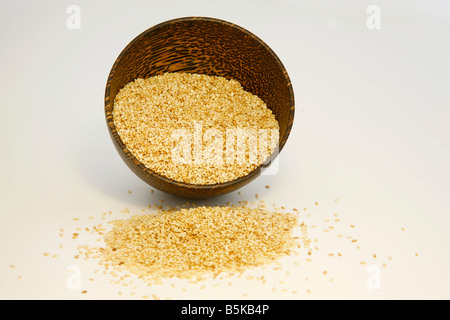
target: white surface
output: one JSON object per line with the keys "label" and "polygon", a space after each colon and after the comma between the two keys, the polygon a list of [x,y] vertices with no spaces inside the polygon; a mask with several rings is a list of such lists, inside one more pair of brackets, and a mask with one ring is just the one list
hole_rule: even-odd
{"label": "white surface", "polygon": [[[101,299],[137,298],[154,293],[163,298],[181,299],[224,298],[243,298],[242,293],[248,293],[248,299],[450,299],[449,183],[450,55],[450,5],[448,1],[321,1],[230,0],[222,1],[127,1],[113,3],[102,1],[0,1],[0,8],[0,275],[0,299]],[[254,280],[234,279],[232,287],[216,280],[207,283],[206,288],[180,281],[169,281],[163,285],[148,287],[135,280],[136,295],[129,296],[130,288],[114,286],[95,261],[74,260],[75,246],[90,241],[83,238],[72,240],[71,235],[75,228],[93,224],[87,217],[95,215],[98,223],[102,213],[111,210],[114,217],[124,217],[119,212],[125,207],[136,213],[148,205],[164,199],[166,204],[177,204],[183,201],[159,192],[154,193],[129,170],[118,156],[107,133],[103,112],[104,87],[110,68],[125,45],[141,32],[163,20],[192,15],[214,17],[230,21],[250,30],[273,48],[288,70],[296,96],[296,118],[290,138],[280,157],[280,167],[276,175],[263,176],[242,190],[242,196],[235,193],[205,202],[211,204],[253,199],[256,192],[269,204],[301,209],[305,222],[320,226],[310,230],[311,237],[320,239],[309,263],[305,255],[284,260],[282,272],[262,271],[268,279],[266,285]],[[67,29],[67,6],[77,4],[81,10],[81,30]],[[380,7],[381,30],[369,30],[366,25],[368,6],[373,4]],[[70,274],[65,270],[74,266],[80,268],[81,290],[71,289],[67,284]],[[370,288],[370,265],[378,271],[379,289]],[[337,212],[341,221],[332,224],[337,228],[326,234],[324,219],[334,219]],[[354,236],[358,242],[337,238],[338,233]],[[43,252],[58,253],[58,258],[44,257]],[[342,257],[328,257],[329,252],[342,252]],[[65,228],[64,238],[59,238],[59,228]]]}

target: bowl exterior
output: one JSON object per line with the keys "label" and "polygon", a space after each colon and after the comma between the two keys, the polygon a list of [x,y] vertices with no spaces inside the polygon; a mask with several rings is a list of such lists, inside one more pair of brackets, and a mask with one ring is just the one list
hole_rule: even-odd
{"label": "bowl exterior", "polygon": [[230,182],[204,186],[188,184],[175,181],[157,174],[140,163],[127,148],[119,136],[115,127],[112,114],[114,99],[119,90],[128,83],[138,78],[146,78],[168,72],[186,72],[219,76],[239,81],[244,89],[260,97],[273,112],[280,125],[280,137],[278,150],[269,158],[268,165],[276,157],[287,141],[294,119],[294,94],[289,77],[279,58],[263,41],[245,29],[229,22],[213,18],[201,17],[186,17],[163,22],[143,32],[128,44],[116,60],[109,75],[105,92],[105,113],[107,126],[113,142],[122,159],[136,175],[151,186],[165,192],[186,198],[200,199],[213,197],[228,193],[240,188],[252,181],[261,174],[262,166],[257,168],[246,176]]}

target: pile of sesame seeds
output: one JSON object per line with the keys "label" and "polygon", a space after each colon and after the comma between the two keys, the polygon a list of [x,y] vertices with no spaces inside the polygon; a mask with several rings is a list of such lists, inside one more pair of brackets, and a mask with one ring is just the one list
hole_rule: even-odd
{"label": "pile of sesame seeds", "polygon": [[[273,113],[259,97],[244,90],[238,81],[217,76],[210,76],[202,74],[178,73],[166,73],[145,79],[139,78],[125,85],[118,93],[114,100],[113,117],[117,132],[129,151],[143,164],[156,173],[177,181],[191,184],[204,185],[228,182],[246,175],[263,163],[277,148],[279,136],[279,125]],[[235,141],[245,136],[247,141]]]}
{"label": "pile of sesame seeds", "polygon": [[224,273],[242,273],[251,268],[275,263],[282,257],[289,255],[298,248],[309,244],[305,228],[301,237],[295,235],[293,229],[299,226],[297,216],[291,213],[271,212],[258,207],[241,206],[205,206],[164,211],[152,214],[134,215],[128,219],[112,220],[113,229],[103,234],[105,247],[79,247],[80,253],[99,260],[104,264],[118,272],[125,271],[136,275],[150,283],[157,283],[164,279],[173,277],[191,279],[209,276],[214,277]]}
{"label": "pile of sesame seeds", "polygon": [[[259,198],[271,189],[268,185],[259,194],[255,194],[256,201],[244,200],[249,196],[243,191],[237,191],[236,203],[228,202],[220,207],[201,207],[194,203],[187,202],[175,205],[161,199],[140,209],[126,207],[116,212],[110,211],[86,217],[74,217],[69,225],[62,226],[57,230],[61,241],[58,249],[48,249],[42,253],[45,259],[58,260],[69,254],[71,258],[71,266],[83,268],[83,276],[87,279],[79,289],[82,295],[89,295],[105,279],[117,289],[118,296],[135,296],[140,294],[143,299],[171,299],[175,296],[188,297],[198,289],[207,290],[208,294],[227,292],[235,297],[251,298],[260,292],[263,296],[270,294],[279,297],[306,297],[324,293],[324,285],[335,286],[341,281],[339,265],[344,264],[350,268],[367,268],[366,272],[375,267],[385,268],[399,260],[370,246],[358,236],[358,223],[349,221],[336,210],[323,212],[318,202],[299,208],[286,208]],[[180,228],[168,228],[172,232],[161,232],[171,220],[164,220],[181,212],[190,212],[200,228],[204,227],[221,230],[220,226],[231,232],[224,237],[242,239],[241,257],[235,256],[237,262],[233,265],[229,258],[207,264],[200,261],[191,271],[187,268],[172,268],[162,269],[169,260],[183,252],[190,252],[181,245]],[[273,226],[268,252],[260,249],[260,257],[250,245],[255,240],[242,225],[223,225],[225,212],[237,212],[239,217],[255,217],[261,214],[270,219],[281,219],[282,223]],[[151,274],[144,268],[146,241],[143,237],[143,229],[156,231],[162,241],[149,240],[149,244],[164,250],[154,253],[160,260],[159,265],[154,263]],[[14,263],[9,267],[21,282],[28,277],[21,273],[21,266]],[[208,234],[206,230],[206,237],[199,231],[197,242],[206,250],[212,249],[207,245]],[[215,223],[212,215],[202,218],[207,212],[221,210]],[[172,250],[164,239],[178,243]],[[263,240],[270,233],[263,233],[255,238]],[[153,216],[160,228],[154,228],[155,224],[149,222]],[[283,235],[277,235],[280,225],[284,225]],[[263,226],[256,221],[252,232]],[[403,226],[399,230],[406,235],[408,229]],[[416,251],[408,256],[421,257]],[[100,268],[94,267],[91,262],[96,262]],[[172,256],[161,256],[164,251]],[[279,245],[283,241],[285,250]],[[129,189],[128,194],[132,196],[133,192]],[[330,203],[338,203],[337,198]],[[182,224],[188,221],[181,219]],[[164,291],[169,288],[170,294]],[[125,253],[121,255],[119,248]]]}

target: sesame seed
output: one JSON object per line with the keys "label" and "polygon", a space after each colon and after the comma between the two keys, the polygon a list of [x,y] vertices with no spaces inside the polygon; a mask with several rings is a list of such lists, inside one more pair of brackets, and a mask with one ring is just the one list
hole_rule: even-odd
{"label": "sesame seed", "polygon": [[[177,72],[153,76],[145,79],[139,78],[121,88],[115,98],[113,109],[113,120],[120,138],[133,155],[146,167],[163,176],[181,182],[200,185],[220,183],[231,181],[248,174],[264,162],[275,150],[279,137],[279,125],[273,113],[259,97],[244,90],[238,81],[218,76]],[[180,139],[188,144],[186,149],[181,147]],[[177,159],[174,151],[183,149],[183,156],[180,151]],[[246,127],[241,129],[243,123]]]}
{"label": "sesame seed", "polygon": [[[186,278],[201,281],[205,275],[216,275],[222,272],[232,273],[236,271],[238,278],[244,270],[273,263],[283,256],[288,255],[299,240],[307,241],[307,236],[293,238],[293,228],[298,225],[297,216],[291,213],[271,212],[261,208],[252,208],[241,205],[236,205],[210,207],[206,206],[180,209],[168,214],[164,211],[145,215],[134,215],[129,218],[111,221],[113,228],[102,236],[105,246],[97,248],[81,247],[84,256],[98,258],[114,269],[130,271],[148,282],[174,277]],[[281,270],[281,265],[275,265],[273,270]],[[248,275],[247,280],[255,279],[253,275]]]}

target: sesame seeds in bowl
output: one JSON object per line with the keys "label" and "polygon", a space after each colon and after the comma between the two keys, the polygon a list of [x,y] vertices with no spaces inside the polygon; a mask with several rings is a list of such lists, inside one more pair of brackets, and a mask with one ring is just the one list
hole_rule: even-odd
{"label": "sesame seeds in bowl", "polygon": [[135,174],[151,186],[165,192],[187,198],[210,198],[236,190],[256,179],[278,154],[286,143],[293,122],[294,112],[293,90],[288,76],[281,62],[275,54],[264,42],[248,31],[231,23],[217,19],[200,17],[190,17],[166,21],[147,30],[133,40],[118,57],[110,73],[105,94],[105,113],[109,131],[116,149],[124,161]]}
{"label": "sesame seeds in bowl", "polygon": [[278,144],[279,126],[272,112],[260,98],[242,89],[241,85],[236,80],[228,80],[222,77],[184,73],[167,73],[145,79],[137,79],[120,90],[116,97],[113,112],[115,125],[120,137],[132,154],[149,169],[170,179],[187,184],[206,185],[228,182],[244,176],[262,164],[273,152]]}

